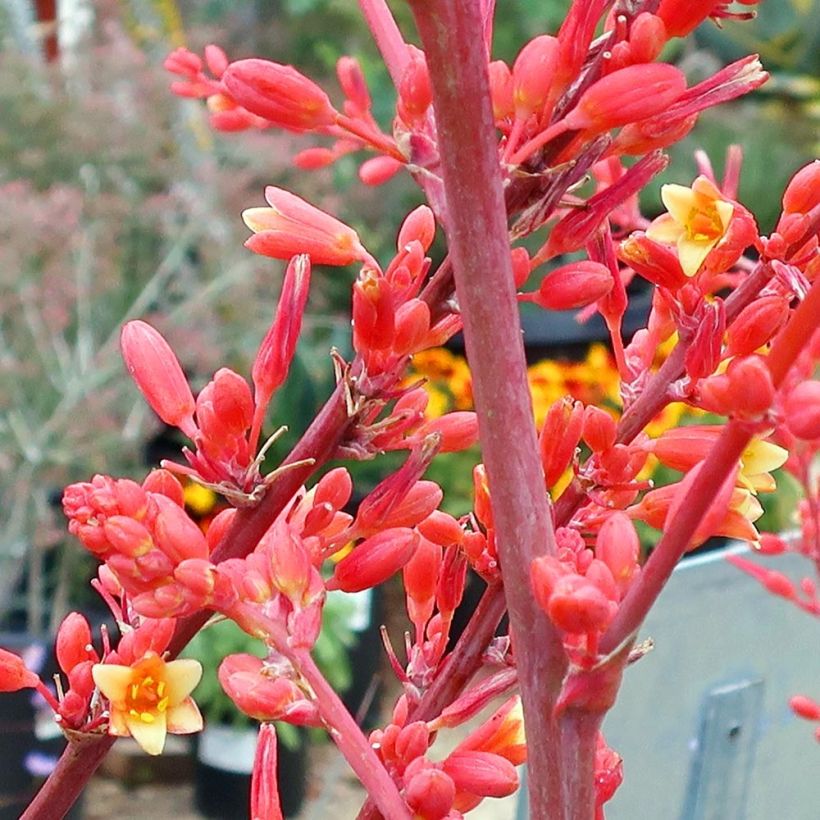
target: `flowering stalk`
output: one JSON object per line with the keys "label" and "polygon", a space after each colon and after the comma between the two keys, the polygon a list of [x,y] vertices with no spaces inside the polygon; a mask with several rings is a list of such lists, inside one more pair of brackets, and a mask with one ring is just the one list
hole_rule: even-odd
{"label": "flowering stalk", "polygon": [[499,551],[505,574],[505,592],[513,632],[526,721],[529,728],[530,808],[535,816],[550,817],[556,805],[561,805],[561,772],[556,758],[560,741],[550,713],[563,677],[564,653],[558,637],[529,591],[529,565],[536,556],[556,551],[539,458],[514,289],[500,171],[495,140],[485,52],[482,39],[480,3],[415,1],[411,4],[426,51],[433,89],[439,146],[448,212],[448,238],[472,371],[483,456],[491,482]]}

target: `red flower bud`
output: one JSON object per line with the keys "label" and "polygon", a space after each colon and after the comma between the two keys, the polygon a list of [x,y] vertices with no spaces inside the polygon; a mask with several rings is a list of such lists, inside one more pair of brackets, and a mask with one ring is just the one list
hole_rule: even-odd
{"label": "red flower bud", "polygon": [[820,160],[814,160],[813,162],[805,166],[794,175],[786,187],[783,197],[783,213],[807,213],[820,203]]}
{"label": "red flower bud", "polygon": [[516,247],[511,250],[512,261],[513,279],[516,289],[521,288],[526,282],[531,272],[531,266],[529,254],[525,247]]}
{"label": "red flower bud", "polygon": [[584,408],[582,403],[574,401],[568,396],[553,403],[549,409],[539,439],[540,454],[545,476],[546,485],[549,489],[555,485],[572,462],[574,454],[582,433]]}
{"label": "red flower bud", "polygon": [[565,123],[568,128],[575,130],[581,129],[597,133],[658,114],[664,110],[686,90],[686,80],[681,71],[673,66],[661,62],[629,66],[606,75],[587,89],[581,97],[577,105],[565,118]]}
{"label": "red flower bud", "polygon": [[582,437],[593,452],[605,452],[614,446],[617,433],[615,421],[609,413],[597,407],[590,405],[584,409],[583,428]]}
{"label": "red flower bud", "polygon": [[261,59],[246,59],[229,64],[222,77],[225,86],[237,103],[249,111],[285,129],[297,132],[319,128],[334,124],[337,114],[327,96],[320,87],[292,67]]}
{"label": "red flower bud", "polygon": [[426,538],[444,547],[461,543],[464,536],[464,532],[456,519],[448,513],[435,509],[429,516],[417,525],[418,531]]}
{"label": "red flower bud", "polygon": [[376,271],[365,268],[354,285],[353,294],[353,338],[354,348],[359,352],[389,349],[394,342],[395,328],[395,306],[392,292],[389,282]]}
{"label": "red flower bud", "polygon": [[350,499],[353,487],[350,475],[346,468],[340,467],[331,470],[320,479],[315,488],[314,504],[318,505],[326,503],[336,510],[343,508]]}
{"label": "red flower bud", "polygon": [[410,299],[399,307],[395,314],[395,332],[392,341],[392,348],[395,353],[400,356],[412,354],[422,348],[430,328],[431,316],[429,306],[423,301],[419,299]]}
{"label": "red flower bud", "polygon": [[789,699],[789,705],[792,710],[797,716],[810,720],[820,720],[820,704],[806,696],[800,695],[796,695]]}
{"label": "red flower bud", "polygon": [[404,219],[398,235],[397,244],[397,249],[400,253],[413,241],[420,242],[424,251],[428,250],[434,239],[436,230],[435,219],[432,211],[427,205],[421,205],[416,208]]}
{"label": "red flower bud", "polygon": [[[144,491],[163,495],[169,498],[180,507],[184,507],[184,491],[182,485],[173,473],[165,469],[156,469],[151,471],[142,483],[142,488]],[[128,512],[133,517],[137,517],[134,512]]]}
{"label": "red flower bud", "polygon": [[34,673],[27,669],[21,657],[7,650],[0,648],[0,692],[11,692],[26,688],[36,688],[40,682],[38,677]]}
{"label": "red flower bud", "polygon": [[475,444],[478,440],[479,431],[476,413],[470,411],[454,411],[429,421],[422,425],[417,434],[420,436],[439,435],[441,440],[440,453],[461,451]]}
{"label": "red flower bud", "polygon": [[424,53],[411,45],[408,50],[410,58],[406,66],[398,87],[399,99],[397,105],[397,110],[402,120],[409,125],[413,125],[424,116],[432,103],[432,90]]}
{"label": "red flower bud", "polygon": [[749,354],[754,352],[773,337],[776,332],[782,327],[789,315],[788,301],[780,295],[761,296],[744,308],[727,330],[728,352],[733,356]]}
{"label": "red flower bud", "polygon": [[512,116],[514,112],[513,89],[513,81],[510,69],[502,60],[491,61],[488,68],[494,120],[497,124]]}
{"label": "red flower bud", "polygon": [[441,568],[443,555],[441,546],[427,539],[422,537],[415,552],[403,569],[404,588],[408,599],[408,611],[414,624],[423,624],[431,617]]}
{"label": "red flower bud", "polygon": [[820,381],[812,380],[799,384],[787,394],[784,404],[786,426],[796,437],[806,440],[820,439]]}
{"label": "red flower bud", "polygon": [[482,797],[503,797],[515,792],[518,786],[518,775],[512,763],[500,756],[489,752],[470,751],[452,753],[442,764],[443,771],[452,778],[457,790]]}
{"label": "red flower bud", "polygon": [[593,582],[579,575],[570,574],[558,579],[549,600],[547,614],[556,627],[572,634],[604,631],[614,616],[617,605]]}
{"label": "red flower bud", "polygon": [[551,272],[542,282],[538,291],[533,296],[533,301],[545,309],[558,310],[565,310],[583,307],[594,303],[607,294],[613,288],[613,276],[605,265],[590,261],[581,261],[567,264]]}
{"label": "red flower bud", "polygon": [[335,161],[337,155],[328,148],[320,147],[314,147],[299,152],[294,156],[292,161],[296,167],[305,170],[314,170],[325,167],[331,164]]}
{"label": "red flower bud", "polygon": [[640,542],[633,523],[624,512],[614,512],[606,520],[599,531],[596,541],[595,551],[596,557],[605,564],[611,572],[622,598],[639,569]]}
{"label": "red flower bud", "polygon": [[275,724],[266,722],[260,725],[251,781],[250,815],[252,820],[282,820],[283,816],[279,794],[277,768],[277,741]]}
{"label": "red flower bud", "polygon": [[69,673],[76,665],[92,660],[97,663],[98,657],[91,644],[92,639],[90,627],[86,618],[78,612],[71,612],[63,620],[59,628],[55,642],[55,652],[60,667],[65,673]]}
{"label": "red flower bud", "polygon": [[455,795],[455,785],[449,775],[439,769],[429,766],[414,774],[409,780],[405,789],[405,798],[415,817],[427,820],[445,820],[450,813]]}
{"label": "red flower bud", "polygon": [[541,35],[527,43],[516,58],[512,71],[513,103],[516,117],[523,119],[543,108],[549,95],[559,58],[559,43],[557,38],[549,35]]}
{"label": "red flower bud", "polygon": [[390,156],[377,156],[369,159],[362,163],[358,172],[359,177],[363,184],[370,186],[378,186],[387,182],[401,170],[405,167],[406,164]]}
{"label": "red flower bud", "polygon": [[720,3],[715,0],[662,0],[656,13],[664,22],[668,37],[685,37],[690,33],[713,12]]}
{"label": "red flower bud", "polygon": [[309,291],[311,269],[309,256],[299,255],[290,260],[285,275],[273,323],[261,343],[253,364],[252,375],[257,406],[265,406],[274,392],[285,380],[294,354],[301,329],[303,315]]}
{"label": "red flower bud", "polygon": [[196,431],[193,416],[195,405],[192,393],[178,360],[167,342],[153,327],[142,321],[134,320],[126,324],[121,331],[120,344],[123,358],[129,372],[151,407],[166,424],[177,427],[192,438]]}
{"label": "red flower bud", "polygon": [[682,269],[677,254],[669,247],[650,239],[642,232],[636,232],[618,245],[618,258],[630,266],[640,275],[652,283],[675,291],[688,281]]}
{"label": "red flower bud", "polygon": [[419,543],[419,534],[408,528],[394,528],[386,530],[364,541],[336,565],[334,575],[327,583],[327,590],[340,589],[346,592],[356,592],[376,586],[384,582],[407,563],[413,555]]}

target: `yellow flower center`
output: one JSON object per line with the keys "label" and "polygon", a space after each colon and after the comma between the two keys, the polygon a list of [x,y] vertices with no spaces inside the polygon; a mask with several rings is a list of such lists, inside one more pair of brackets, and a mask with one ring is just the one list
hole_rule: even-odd
{"label": "yellow flower center", "polygon": [[160,657],[150,657],[142,660],[133,667],[134,676],[126,691],[125,706],[127,711],[130,716],[145,723],[153,723],[156,719],[157,714],[163,713],[168,709],[169,699],[166,693],[167,685],[160,675],[165,664]]}
{"label": "yellow flower center", "polygon": [[698,241],[702,242],[715,240],[721,238],[725,232],[722,220],[713,200],[706,200],[702,197],[698,197],[699,201],[690,211],[684,225],[687,238],[693,241]]}

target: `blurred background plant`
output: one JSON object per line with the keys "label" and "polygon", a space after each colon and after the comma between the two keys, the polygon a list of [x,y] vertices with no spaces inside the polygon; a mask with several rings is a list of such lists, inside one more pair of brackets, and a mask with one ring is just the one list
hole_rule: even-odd
{"label": "blurred background plant", "polygon": [[[211,134],[198,103],[173,99],[161,63],[168,50],[185,40],[194,50],[218,40],[233,58],[256,55],[296,64],[332,90],[335,61],[342,54],[356,54],[369,80],[377,119],[388,128],[393,92],[355,4],[343,0],[259,0],[238,4],[223,0],[62,0],[58,60],[47,64],[38,38],[50,29],[34,25],[36,4],[27,0],[0,1],[0,397],[0,628],[23,625],[41,634],[84,594],[87,566],[79,550],[65,543],[63,521],[54,503],[62,486],[103,469],[121,475],[145,474],[145,445],[160,429],[124,374],[117,350],[118,327],[129,317],[148,317],[172,341],[196,387],[223,363],[244,373],[272,315],[282,269],[242,249],[246,233],[238,217],[242,208],[261,203],[263,185],[275,180],[349,222],[376,256],[387,256],[402,216],[419,200],[413,184],[399,176],[378,190],[360,185],[355,155],[314,173],[296,172],[289,157],[308,145],[277,134]],[[728,23],[720,34],[707,22],[681,53],[669,53],[694,80],[743,53],[758,49],[773,78],[760,94],[702,117],[692,136],[673,149],[671,167],[646,193],[647,213],[660,209],[656,186],[666,181],[688,182],[695,174],[692,150],[705,147],[718,166],[729,142],[740,142],[747,156],[739,195],[768,230],[779,204],[772,197],[797,167],[816,153],[820,99],[820,11],[817,0],[785,0],[760,4],[760,17],[753,25]],[[279,393],[272,417],[291,428],[270,457],[273,464],[300,433],[333,382],[327,349],[348,349],[350,272],[316,269],[306,330],[287,388]],[[537,413],[561,391],[614,390],[605,350],[593,346],[563,363],[534,361],[531,373]],[[494,44],[496,55],[511,61],[524,38],[556,28],[566,9],[566,0],[508,0],[501,4]],[[418,373],[430,379],[431,409],[469,400],[465,365],[445,350],[417,363]],[[444,485],[447,509],[463,513],[471,491],[468,467],[477,452],[437,459],[432,477]],[[379,459],[354,470],[359,492],[376,482],[389,461]],[[412,31],[405,3],[392,3],[406,32]]]}

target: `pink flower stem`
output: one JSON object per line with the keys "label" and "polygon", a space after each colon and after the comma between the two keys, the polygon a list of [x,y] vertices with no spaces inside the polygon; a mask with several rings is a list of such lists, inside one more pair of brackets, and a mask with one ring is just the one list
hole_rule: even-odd
{"label": "pink flower stem", "polygon": [[333,739],[364,786],[377,808],[387,820],[409,820],[410,812],[396,785],[362,731],[318,668],[307,651],[299,651],[294,654],[299,671],[312,688],[316,703]]}
{"label": "pink flower stem", "polygon": [[589,820],[594,816],[596,791],[594,773],[598,734],[605,712],[593,712],[570,709],[561,716],[560,721],[562,740],[562,763],[564,774],[565,802],[567,809],[566,820]]}
{"label": "pink flower stem", "polygon": [[488,471],[499,554],[504,576],[504,588],[514,641],[528,738],[528,757],[531,810],[534,817],[564,817],[559,729],[551,714],[567,664],[561,639],[535,601],[530,584],[530,565],[537,556],[555,552],[555,541],[538,451],[513,279],[506,214],[491,105],[480,3],[475,0],[410,0],[426,55],[431,79],[448,219],[448,240],[472,377],[483,459]]}
{"label": "pink flower stem", "polygon": [[[703,463],[699,473],[692,485],[688,502],[666,528],[659,542],[644,566],[638,581],[625,598],[614,620],[602,638],[600,647],[602,654],[610,653],[633,638],[688,545],[692,537],[714,498],[714,489],[722,484],[733,470],[752,437],[758,431],[756,425],[732,419],[725,428]],[[817,317],[820,313],[820,282],[815,282],[804,300],[795,311],[789,322],[773,343],[767,362],[776,388],[782,383],[788,371],[817,328]]]}
{"label": "pink flower stem", "polygon": [[380,52],[394,84],[398,88],[400,82],[409,59],[407,46],[389,8],[384,0],[359,0],[359,5],[369,29]]}

